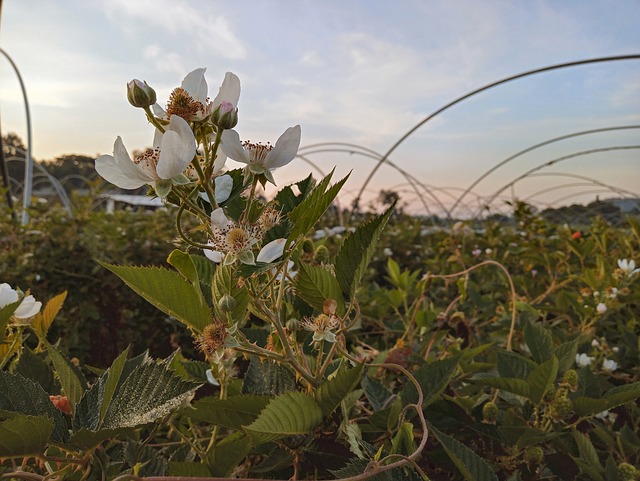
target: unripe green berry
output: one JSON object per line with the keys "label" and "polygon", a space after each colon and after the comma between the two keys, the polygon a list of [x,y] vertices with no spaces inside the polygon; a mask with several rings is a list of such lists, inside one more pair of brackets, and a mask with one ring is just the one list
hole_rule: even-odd
{"label": "unripe green berry", "polygon": [[291,332],[295,332],[299,330],[300,326],[300,322],[298,319],[292,318],[286,321],[286,328]]}
{"label": "unripe green berry", "polygon": [[556,397],[550,406],[549,413],[553,420],[558,421],[568,417],[573,413],[573,405],[571,401],[568,397]]}
{"label": "unripe green berry", "polygon": [[561,387],[559,387],[556,391],[554,395],[554,400],[565,398],[567,398],[569,393],[567,388]]}
{"label": "unripe green berry", "polygon": [[499,410],[497,406],[494,402],[490,401],[483,406],[482,412],[483,418],[483,422],[489,424],[495,424],[498,418]]}
{"label": "unripe green berry", "polygon": [[316,249],[314,257],[314,261],[319,264],[323,264],[328,262],[329,260],[330,255],[329,251],[326,246],[321,245]]}
{"label": "unripe green berry", "polygon": [[632,465],[628,463],[624,462],[618,465],[618,473],[620,481],[635,481],[637,473],[637,469]]}
{"label": "unripe green berry", "polygon": [[576,391],[578,387],[579,379],[578,373],[575,370],[571,369],[565,372],[563,376],[562,384],[566,385],[572,391]]}
{"label": "unripe green berry", "polygon": [[532,465],[537,465],[542,463],[544,456],[544,452],[542,448],[538,446],[530,446],[525,449],[524,458],[526,463]]}
{"label": "unripe green berry", "polygon": [[234,310],[237,304],[235,298],[227,294],[225,294],[218,302],[218,308],[223,312],[230,312]]}
{"label": "unripe green berry", "polygon": [[309,254],[313,253],[314,251],[314,245],[313,241],[309,239],[305,239],[302,244],[302,249],[304,253]]}

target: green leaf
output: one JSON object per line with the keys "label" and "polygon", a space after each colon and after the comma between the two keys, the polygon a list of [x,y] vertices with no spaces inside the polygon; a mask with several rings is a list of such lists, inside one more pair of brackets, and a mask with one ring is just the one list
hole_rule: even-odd
{"label": "green leaf", "polygon": [[315,399],[322,410],[322,412],[325,417],[332,413],[340,404],[345,397],[357,386],[362,376],[364,368],[364,364],[360,364],[352,369],[344,368],[340,369],[332,379],[322,384],[315,392]]}
{"label": "green leaf", "polygon": [[500,350],[497,355],[497,369],[501,377],[508,378],[513,378],[526,379],[537,364],[519,354],[510,351]]}
{"label": "green leaf", "polygon": [[1,309],[0,310],[0,343],[4,340],[5,335],[7,326],[13,314],[17,309],[23,301],[19,300],[15,302],[8,304]]}
{"label": "green leaf", "polygon": [[198,278],[201,283],[208,286],[212,285],[214,274],[218,265],[202,255],[190,255],[191,259],[197,271]]}
{"label": "green leaf", "polygon": [[69,442],[71,444],[81,449],[86,450],[93,448],[108,439],[113,439],[120,436],[126,435],[131,436],[135,436],[136,430],[132,428],[102,429],[95,431],[85,428],[81,428],[81,429],[73,433]]}
{"label": "green leaf", "polygon": [[[604,468],[601,463],[596,450],[587,434],[580,433],[579,431],[573,430],[571,433],[579,451],[580,455],[578,459],[588,467],[589,471],[593,471],[597,472],[600,480],[604,481],[604,478],[600,474],[604,472]],[[577,461],[575,457],[573,461]],[[579,463],[578,466],[582,466]]]}
{"label": "green leaf", "polygon": [[218,442],[208,454],[208,460],[211,472],[213,476],[225,477],[229,476],[235,467],[244,460],[249,453],[252,446],[251,439],[241,432],[235,432]]}
{"label": "green leaf", "polygon": [[49,363],[45,362],[44,357],[47,353],[35,354],[29,349],[25,348],[22,353],[16,366],[16,372],[20,374],[24,377],[38,383],[48,394],[54,394],[58,392],[60,386],[56,382],[52,369]]}
{"label": "green leaf", "polygon": [[540,404],[545,393],[552,387],[557,375],[559,362],[554,355],[550,359],[537,366],[530,374],[526,380],[529,385],[529,394],[528,398],[536,405]]}
{"label": "green leaf", "polygon": [[53,404],[49,398],[49,395],[43,390],[41,386],[25,378],[19,374],[11,374],[5,371],[0,370],[0,410],[12,413],[22,414],[30,416],[44,416],[53,421],[53,430],[51,434],[51,439],[55,442],[64,442],[69,438],[67,421],[64,416]]}
{"label": "green leaf", "polygon": [[317,310],[323,312],[323,304],[326,299],[334,299],[337,303],[337,315],[342,316],[345,312],[345,306],[341,288],[334,274],[325,268],[302,264],[301,265],[295,280],[296,294],[302,299]]}
{"label": "green leaf", "polygon": [[271,362],[265,362],[256,357],[252,357],[243,383],[242,390],[242,394],[269,395],[278,395],[295,389],[296,383],[296,378],[294,372],[290,369],[282,365]]}
{"label": "green leaf", "polygon": [[185,462],[169,461],[168,466],[168,475],[170,476],[191,478],[189,477],[208,478],[212,476],[212,474],[207,465],[195,462]]}
{"label": "green leaf", "polygon": [[198,272],[190,255],[178,249],[174,249],[169,255],[166,261],[175,268],[190,282],[196,286],[199,282]]}
{"label": "green leaf", "polygon": [[309,433],[322,422],[323,417],[321,408],[312,397],[296,391],[292,391],[281,395],[272,400],[253,423],[245,427],[245,430],[256,444],[270,442],[287,436],[304,434]]}
{"label": "green leaf", "polygon": [[365,395],[369,401],[374,410],[377,411],[384,407],[392,395],[392,393],[384,387],[384,385],[375,379],[368,376],[362,377],[362,385]]}
{"label": "green leaf", "polygon": [[[429,363],[419,369],[413,374],[420,385],[424,395],[423,407],[427,406],[437,399],[444,390],[451,380],[456,370],[461,357],[460,354],[450,358]],[[417,403],[418,399],[418,394],[413,383],[407,382],[406,387],[401,391],[400,396],[405,404],[413,403]]]}
{"label": "green leaf", "polygon": [[578,344],[580,339],[579,337],[571,341],[566,342],[557,347],[555,351],[555,355],[558,359],[559,363],[558,372],[563,373],[572,368],[575,362],[577,352]]}
{"label": "green leaf", "polygon": [[486,461],[470,449],[455,439],[439,431],[430,425],[429,430],[436,438],[440,443],[449,457],[467,481],[498,481],[498,478],[492,468],[488,465]]}
{"label": "green leaf", "polygon": [[227,399],[205,398],[196,401],[193,405],[194,410],[188,411],[189,417],[194,420],[208,423],[214,425],[219,425],[231,429],[239,429],[243,426],[251,424],[268,404],[272,398],[268,396],[249,395],[233,396]]}
{"label": "green leaf", "polygon": [[120,354],[114,361],[111,366],[107,371],[104,376],[106,379],[104,383],[104,389],[101,402],[99,414],[100,424],[104,420],[107,410],[110,405],[117,388],[127,360],[129,349],[128,348]]}
{"label": "green leaf", "polygon": [[417,448],[414,437],[413,429],[414,427],[412,423],[408,422],[403,422],[401,425],[399,430],[391,441],[392,446],[390,454],[399,454],[407,456],[412,454]]}
{"label": "green leaf", "polygon": [[35,416],[20,415],[0,423],[0,458],[4,457],[27,456],[39,454],[43,453],[45,444],[46,444],[53,429],[53,424],[52,420],[45,416]]}
{"label": "green leaf", "polygon": [[553,342],[551,334],[549,330],[540,324],[530,322],[526,322],[524,328],[524,339],[531,353],[533,358],[537,363],[541,363],[549,359],[554,354]]}
{"label": "green leaf", "polygon": [[592,398],[581,396],[572,399],[573,405],[576,413],[581,416],[588,416],[599,413],[606,410],[609,410],[620,405],[634,400],[640,397],[640,382],[633,383],[615,387],[606,392],[599,398]]}
{"label": "green leaf", "polygon": [[164,416],[184,403],[192,394],[199,384],[184,380],[173,372],[163,363],[149,362],[138,367],[127,377],[119,388],[106,412],[102,426],[106,429],[114,429],[124,427],[135,427],[152,422]]}
{"label": "green leaf", "polygon": [[211,320],[211,313],[202,296],[195,287],[178,274],[163,268],[155,267],[130,267],[113,265],[97,261],[103,266],[121,278],[125,283],[146,300],[166,314],[174,317],[200,333]]}
{"label": "green leaf", "polygon": [[62,354],[53,346],[45,340],[44,342],[57,374],[65,394],[67,395],[72,414],[75,410],[75,406],[81,398],[86,387],[84,380],[79,377],[76,370],[67,357]]}
{"label": "green leaf", "polygon": [[386,212],[361,225],[352,233],[346,237],[341,248],[336,257],[334,263],[336,276],[344,294],[350,299],[354,298],[355,293],[364,274],[375,249],[379,237],[396,205],[392,204]]}
{"label": "green leaf", "polygon": [[[243,322],[247,315],[250,298],[249,292],[246,287],[238,285],[238,280],[235,275],[234,265],[220,265],[216,270],[212,286],[212,294],[214,307],[218,316],[222,319],[226,320],[228,315],[235,322]],[[236,306],[230,313],[221,311],[218,306],[218,301],[225,295],[229,295],[234,298],[236,302]]]}
{"label": "green leaf", "polygon": [[528,382],[524,380],[516,378],[477,378],[475,379],[469,379],[469,382],[477,384],[482,384],[528,398],[530,394],[530,390]]}
{"label": "green leaf", "polygon": [[287,239],[287,243],[284,249],[287,249],[291,243],[295,241],[300,237],[307,235],[331,204],[344,184],[350,175],[348,175],[329,188],[326,189],[333,174],[333,169],[316,187],[300,204],[289,213],[288,217],[292,224],[292,229]]}

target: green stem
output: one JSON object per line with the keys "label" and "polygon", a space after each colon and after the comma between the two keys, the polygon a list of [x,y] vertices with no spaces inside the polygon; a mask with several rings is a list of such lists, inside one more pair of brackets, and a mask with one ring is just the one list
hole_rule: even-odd
{"label": "green stem", "polygon": [[163,133],[166,131],[163,125],[159,122],[155,116],[151,111],[150,107],[144,107],[144,110],[146,114],[148,121],[151,123],[159,130]]}

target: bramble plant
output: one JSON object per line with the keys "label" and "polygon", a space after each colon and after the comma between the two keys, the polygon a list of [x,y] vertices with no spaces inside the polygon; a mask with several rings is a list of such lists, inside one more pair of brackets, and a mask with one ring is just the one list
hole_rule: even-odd
{"label": "bramble plant", "polygon": [[[268,201],[260,193],[267,183],[276,184],[274,170],[294,160],[300,143],[301,127],[289,127],[273,145],[242,141],[236,130],[241,82],[229,72],[212,102],[202,68],[189,73],[161,109],[155,91],[145,82],[133,80],[126,86],[129,103],[143,110],[154,131],[153,148],[131,158],[119,136],[112,155],[98,157],[95,168],[104,179],[126,190],[148,185],[150,194],[175,207],[176,230],[181,247],[167,255],[168,267],[138,267],[99,262],[138,294],[186,328],[198,349],[192,358],[179,350],[162,360],[124,350],[106,370],[81,365],[46,337],[67,293],[57,295],[43,307],[30,295],[0,284],[0,477],[35,481],[162,478],[256,479],[433,480],[635,479],[640,458],[639,304],[637,258],[640,224],[630,219],[630,228],[623,232],[597,222],[578,236],[567,227],[551,227],[522,204],[516,205],[517,231],[488,222],[481,233],[463,223],[424,234],[416,221],[393,217],[394,203],[383,214],[369,216],[358,228],[314,231],[348,178],[331,185],[332,173],[317,182],[311,176],[281,189]],[[228,169],[227,159],[245,164],[242,169]],[[387,237],[377,242],[388,223]]]}

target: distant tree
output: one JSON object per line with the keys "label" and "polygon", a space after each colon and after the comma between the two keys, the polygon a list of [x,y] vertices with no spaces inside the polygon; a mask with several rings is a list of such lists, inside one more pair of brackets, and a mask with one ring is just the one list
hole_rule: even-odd
{"label": "distant tree", "polygon": [[17,134],[10,132],[2,137],[2,144],[4,153],[6,158],[15,157],[24,157],[24,152],[26,151],[26,147],[21,138]]}

